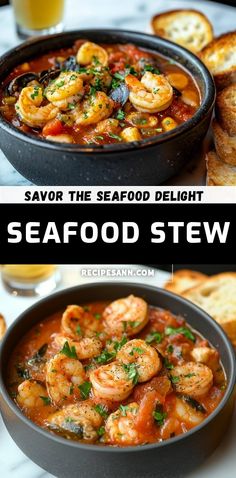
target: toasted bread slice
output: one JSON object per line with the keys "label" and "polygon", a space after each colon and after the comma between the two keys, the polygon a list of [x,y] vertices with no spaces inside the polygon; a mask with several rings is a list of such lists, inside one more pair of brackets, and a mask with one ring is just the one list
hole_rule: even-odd
{"label": "toasted bread slice", "polygon": [[207,186],[236,186],[236,167],[231,166],[220,160],[218,156],[216,155],[215,151],[211,151],[206,155],[207,167]]}
{"label": "toasted bread slice", "polygon": [[236,30],[222,35],[214,39],[211,43],[204,47],[202,51],[199,54],[200,58],[211,72],[214,78],[218,91],[236,82]]}
{"label": "toasted bread slice", "polygon": [[5,333],[6,329],[6,325],[4,317],[0,314],[0,340],[2,339]]}
{"label": "toasted bread slice", "polygon": [[157,36],[163,37],[184,47],[195,53],[197,53],[213,39],[213,28],[211,24],[204,14],[196,10],[191,9],[187,10],[183,9],[181,10],[171,10],[154,16],[151,21],[152,30]]}
{"label": "toasted bread slice", "polygon": [[232,136],[236,135],[236,83],[224,89],[217,95],[216,104],[216,116],[223,129],[227,131],[228,134]]}
{"label": "toasted bread slice", "polygon": [[197,285],[205,279],[207,278],[207,276],[199,272],[191,270],[186,269],[182,269],[175,272],[173,274],[172,280],[167,282],[164,287],[165,289],[175,293],[180,294],[186,290],[193,287]]}
{"label": "toasted bread slice", "polygon": [[190,289],[182,294],[184,297],[193,302],[204,310],[221,325],[231,340],[235,342],[236,340],[236,273],[232,272],[227,272],[211,276],[205,280],[194,288]]}
{"label": "toasted bread slice", "polygon": [[218,122],[214,119],[213,124],[214,141],[217,154],[221,160],[228,164],[232,166],[236,166],[236,135],[234,136],[230,136],[226,131],[222,129]]}

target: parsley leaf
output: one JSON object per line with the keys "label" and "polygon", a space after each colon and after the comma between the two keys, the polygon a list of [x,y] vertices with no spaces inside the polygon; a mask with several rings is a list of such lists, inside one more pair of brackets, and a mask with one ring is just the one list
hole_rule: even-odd
{"label": "parsley leaf", "polygon": [[135,363],[132,363],[128,364],[123,364],[123,367],[125,371],[126,372],[129,379],[133,381],[132,382],[135,386],[138,382],[139,375],[138,372],[137,367]]}
{"label": "parsley leaf", "polygon": [[101,416],[105,418],[109,417],[108,416],[108,411],[106,406],[102,404],[96,404],[94,408],[97,412]]}
{"label": "parsley leaf", "polygon": [[75,346],[71,346],[71,349],[68,342],[69,341],[66,341],[63,346],[63,347],[60,352],[61,353],[67,356],[67,357],[76,359],[78,358],[77,355],[76,351]]}
{"label": "parsley leaf", "polygon": [[44,396],[40,396],[40,397],[43,401],[45,406],[46,405],[50,405],[51,403],[51,401],[49,397]]}
{"label": "parsley leaf", "polygon": [[123,119],[124,121],[125,116],[125,112],[120,109],[119,109],[116,116],[117,119],[122,121]]}
{"label": "parsley leaf", "polygon": [[162,426],[164,423],[165,418],[167,417],[167,413],[164,412],[159,409],[157,409],[153,412],[153,416],[158,425],[158,426]]}
{"label": "parsley leaf", "polygon": [[150,332],[147,336],[145,340],[146,342],[146,343],[150,344],[154,342],[156,342],[158,344],[162,341],[163,337],[164,336],[160,333],[156,331],[152,331],[154,332]]}
{"label": "parsley leaf", "polygon": [[103,426],[101,426],[97,431],[98,436],[103,436],[105,432],[105,427]]}
{"label": "parsley leaf", "polygon": [[180,377],[171,375],[170,378],[171,382],[174,384],[178,383],[180,381]]}
{"label": "parsley leaf", "polygon": [[127,416],[127,412],[129,409],[129,405],[122,405],[122,403],[119,407],[120,412],[121,410],[121,415],[123,416]]}
{"label": "parsley leaf", "polygon": [[116,139],[118,141],[122,141],[122,138],[119,136],[111,132],[109,132],[108,135],[110,137],[113,139]]}
{"label": "parsley leaf", "polygon": [[104,349],[99,356],[95,357],[95,361],[100,364],[104,364],[107,363],[113,359],[116,355],[116,353],[114,352],[110,352],[106,349]]}
{"label": "parsley leaf", "polygon": [[168,326],[168,327],[165,328],[165,335],[169,336],[170,335],[182,334],[183,335],[188,339],[194,342],[196,341],[196,339],[192,332],[188,328],[184,327],[180,327],[176,328]]}
{"label": "parsley leaf", "polygon": [[87,381],[77,387],[79,388],[81,395],[82,399],[86,400],[89,396],[92,385],[90,382]]}

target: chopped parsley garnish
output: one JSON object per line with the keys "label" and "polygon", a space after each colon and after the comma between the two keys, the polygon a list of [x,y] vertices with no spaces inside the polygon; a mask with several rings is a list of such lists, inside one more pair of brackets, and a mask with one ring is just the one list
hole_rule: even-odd
{"label": "chopped parsley garnish", "polygon": [[110,137],[113,139],[116,139],[118,141],[122,141],[122,138],[119,136],[111,132],[109,132],[108,135]]}
{"label": "chopped parsley garnish", "polygon": [[118,352],[123,346],[124,345],[127,343],[127,339],[126,336],[123,336],[120,342],[119,341],[115,341],[113,344],[115,351]]}
{"label": "chopped parsley garnish", "polygon": [[197,375],[195,373],[189,373],[185,375],[184,374],[184,378],[193,378],[191,377],[195,376]]}
{"label": "chopped parsley garnish", "polygon": [[116,355],[116,353],[114,352],[110,352],[106,349],[104,349],[99,356],[95,357],[95,361],[100,364],[105,364],[111,361]]}
{"label": "chopped parsley garnish", "polygon": [[142,348],[138,347],[133,347],[130,353],[128,354],[131,356],[135,355],[134,354],[134,352],[136,352],[141,355],[142,353],[143,355],[144,351]]}
{"label": "chopped parsley garnish", "polygon": [[139,326],[140,324],[140,322],[138,321],[128,321],[128,325],[132,328],[135,328]]}
{"label": "chopped parsley garnish", "polygon": [[173,369],[174,367],[174,365],[166,358],[164,358],[164,366],[169,370]]}
{"label": "chopped parsley garnish", "polygon": [[[56,83],[55,82],[55,87],[61,88],[62,87],[65,85],[65,82],[66,81],[62,80],[60,81]],[[72,77],[69,79],[74,79]]]}
{"label": "chopped parsley garnish", "polygon": [[39,95],[39,87],[37,86],[35,86],[32,94],[30,95],[33,100]]}
{"label": "chopped parsley garnish", "polygon": [[61,353],[67,356],[67,357],[76,359],[78,358],[77,355],[76,351],[75,346],[71,346],[70,348],[68,341],[66,341],[63,346],[63,347],[60,352]]}
{"label": "chopped parsley garnish", "polygon": [[89,396],[92,385],[90,382],[87,381],[77,387],[79,388],[81,395],[82,399],[86,400]]}
{"label": "chopped parsley garnish", "polygon": [[94,315],[95,319],[100,320],[102,316],[101,315],[100,313],[94,313]]}
{"label": "chopped parsley garnish", "polygon": [[174,384],[178,383],[180,381],[180,377],[171,375],[170,378],[171,382]]}
{"label": "chopped parsley garnish", "polygon": [[172,346],[171,344],[169,345],[168,346],[166,350],[168,354],[172,354],[174,350],[173,344]]}
{"label": "chopped parsley garnish", "polygon": [[109,417],[108,416],[108,411],[106,406],[102,404],[96,404],[94,408],[99,415],[105,418]]}
{"label": "chopped parsley garnish", "polygon": [[164,423],[165,418],[167,417],[167,413],[162,411],[162,409],[158,407],[153,413],[153,416],[158,425],[158,426],[162,426]]}
{"label": "chopped parsley garnish", "polygon": [[165,335],[169,336],[170,335],[182,334],[183,335],[188,339],[194,342],[196,341],[196,339],[192,332],[187,328],[185,327],[180,327],[176,328],[168,326],[165,330]]}
{"label": "chopped parsley garnish", "polygon": [[145,340],[146,342],[146,343],[150,344],[154,342],[156,342],[158,344],[162,341],[163,337],[164,336],[160,333],[156,331],[152,331],[154,332],[151,332],[147,335]]}
{"label": "chopped parsley garnish", "polygon": [[103,426],[101,426],[97,431],[98,436],[103,436],[105,432],[105,427]]}
{"label": "chopped parsley garnish", "polygon": [[96,66],[100,65],[100,62],[97,56],[93,56],[92,59],[93,64]]}
{"label": "chopped parsley garnish", "polygon": [[127,412],[129,409],[129,405],[122,405],[122,403],[119,407],[120,412],[121,410],[121,415],[123,416],[127,416]]}
{"label": "chopped parsley garnish", "polygon": [[125,116],[125,112],[120,109],[119,109],[116,116],[117,119],[122,121],[123,119],[124,121]]}
{"label": "chopped parsley garnish", "polygon": [[123,364],[123,367],[125,371],[126,372],[128,377],[132,382],[135,386],[137,384],[139,376],[136,364],[135,363],[132,363],[128,364]]}
{"label": "chopped parsley garnish", "polygon": [[82,335],[82,331],[80,326],[79,324],[76,328],[76,334],[81,336]]}
{"label": "chopped parsley garnish", "polygon": [[160,74],[160,70],[156,68],[152,65],[150,64],[146,64],[144,67],[144,72],[147,72],[148,71],[154,74]]}
{"label": "chopped parsley garnish", "polygon": [[114,74],[114,78],[119,79],[119,80],[124,81],[125,77],[125,76],[117,72]]}
{"label": "chopped parsley garnish", "polygon": [[153,91],[154,94],[157,94],[160,89],[158,88],[154,88]]}
{"label": "chopped parsley garnish", "polygon": [[104,137],[102,135],[98,135],[94,138],[97,140],[104,140]]}
{"label": "chopped parsley garnish", "polygon": [[46,405],[50,405],[51,403],[51,401],[49,397],[44,396],[40,396],[40,397],[43,401],[45,406]]}
{"label": "chopped parsley garnish", "polygon": [[69,392],[70,395],[72,395],[74,390],[74,386],[73,383],[70,387]]}
{"label": "chopped parsley garnish", "polygon": [[75,109],[75,104],[73,103],[68,103],[68,109],[71,110]]}

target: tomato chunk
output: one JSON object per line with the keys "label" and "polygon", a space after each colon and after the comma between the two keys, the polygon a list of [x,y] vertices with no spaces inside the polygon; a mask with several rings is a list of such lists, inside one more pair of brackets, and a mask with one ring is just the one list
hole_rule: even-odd
{"label": "tomato chunk", "polygon": [[55,118],[47,122],[42,131],[42,134],[45,136],[51,135],[55,136],[62,133],[63,131],[63,125],[61,121],[59,119]]}

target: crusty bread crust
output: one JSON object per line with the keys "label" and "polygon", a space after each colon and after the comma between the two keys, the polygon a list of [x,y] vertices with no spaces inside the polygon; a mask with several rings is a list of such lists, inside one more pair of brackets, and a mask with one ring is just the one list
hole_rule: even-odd
{"label": "crusty bread crust", "polygon": [[216,150],[217,154],[221,160],[228,164],[232,166],[236,166],[236,136],[231,136],[223,129],[221,127],[218,122],[214,119],[212,126],[213,126],[214,140]]}
{"label": "crusty bread crust", "polygon": [[211,276],[204,280],[198,285],[181,294],[186,298],[202,308],[220,324],[228,335],[232,342],[236,342],[236,293],[235,295],[236,287],[236,272],[227,272]]}
{"label": "crusty bread crust", "polygon": [[199,56],[213,75],[218,91],[236,82],[236,30],[222,35],[214,39],[199,52]]}
{"label": "crusty bread crust", "polygon": [[216,116],[218,121],[222,127],[228,134],[232,136],[236,135],[236,83],[219,92],[216,99]]}
{"label": "crusty bread crust", "polygon": [[207,276],[197,271],[190,270],[186,269],[182,269],[177,271],[173,273],[172,280],[167,282],[164,287],[165,289],[175,293],[180,294],[184,291],[195,286],[201,282],[203,280],[207,278]]}
{"label": "crusty bread crust", "polygon": [[207,186],[236,186],[236,167],[228,165],[224,162],[216,155],[215,151],[211,151],[206,154],[207,170]]}
{"label": "crusty bread crust", "polygon": [[0,340],[2,339],[5,333],[6,329],[6,325],[4,317],[0,314]]}
{"label": "crusty bread crust", "polygon": [[179,10],[171,10],[154,16],[151,21],[151,26],[153,33],[181,45],[186,48],[195,53],[197,53],[213,39],[213,27],[205,15],[200,11],[192,9],[181,9]]}

